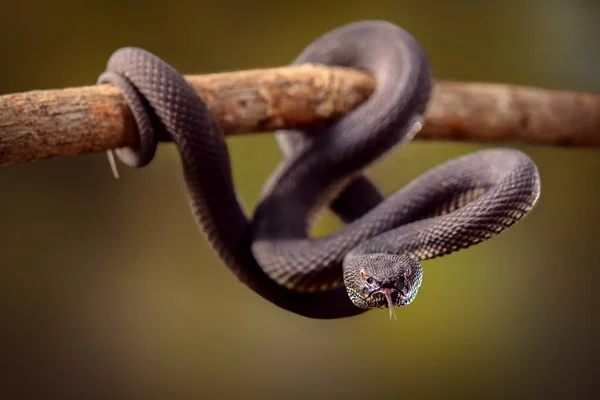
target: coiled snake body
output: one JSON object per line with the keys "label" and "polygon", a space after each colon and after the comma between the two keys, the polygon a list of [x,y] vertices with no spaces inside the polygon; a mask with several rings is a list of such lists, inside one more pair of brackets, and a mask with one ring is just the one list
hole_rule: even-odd
{"label": "coiled snake body", "polygon": [[[413,301],[421,283],[422,271],[419,261],[447,254],[483,241],[503,231],[530,211],[539,196],[540,184],[536,166],[528,156],[518,150],[498,149],[476,152],[445,163],[425,173],[387,199],[383,199],[373,184],[360,173],[363,169],[395,146],[409,140],[418,131],[432,86],[431,72],[423,51],[415,39],[401,28],[383,21],[362,21],[334,30],[310,45],[294,63],[316,63],[357,68],[374,74],[378,83],[376,90],[367,101],[318,133],[292,131],[278,132],[277,137],[285,158],[266,185],[252,221],[247,216],[238,200],[233,183],[229,155],[222,131],[210,116],[206,106],[178,72],[152,54],[138,48],[126,48],[115,51],[98,82],[115,84],[121,89],[136,119],[140,136],[138,147],[117,150],[118,157],[129,166],[140,167],[151,161],[160,135],[169,135],[179,149],[193,214],[211,246],[234,274],[252,290],[284,309],[312,318],[337,318],[351,316],[372,308],[402,306]],[[328,205],[348,224],[337,232],[317,240],[308,236],[317,209]]]}

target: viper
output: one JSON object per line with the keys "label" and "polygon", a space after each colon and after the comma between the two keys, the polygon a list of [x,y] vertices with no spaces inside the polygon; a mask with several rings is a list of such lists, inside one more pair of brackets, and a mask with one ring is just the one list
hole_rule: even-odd
{"label": "viper", "polygon": [[[264,187],[253,217],[249,216],[239,199],[233,182],[230,157],[224,135],[203,101],[176,70],[155,55],[138,48],[121,48],[112,55],[97,83],[111,83],[120,88],[135,118],[140,142],[134,147],[116,149],[119,160],[132,167],[142,167],[152,160],[160,138],[169,137],[179,150],[192,213],[206,239],[225,265],[249,288],[281,308],[310,318],[340,318],[356,315],[372,308],[389,308],[391,318],[395,306],[409,305],[418,293],[423,277],[422,261],[445,255],[482,242],[502,232],[523,218],[534,206],[540,194],[540,178],[535,162],[523,152],[508,148],[488,149],[465,155],[437,166],[418,177],[389,197],[384,198],[376,187],[363,173],[364,169],[413,137],[420,130],[433,85],[433,77],[424,50],[407,31],[387,21],[360,21],[330,31],[308,46],[295,60],[295,64],[312,63],[352,68],[372,74],[378,82],[373,94],[362,104],[318,131],[277,131],[276,136],[283,153],[283,159]],[[309,235],[320,210],[328,206],[346,223],[342,229],[323,237],[315,238]]]}

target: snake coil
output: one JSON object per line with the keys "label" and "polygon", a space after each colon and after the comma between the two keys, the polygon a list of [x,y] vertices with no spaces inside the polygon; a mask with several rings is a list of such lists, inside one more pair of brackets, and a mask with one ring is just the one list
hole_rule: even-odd
{"label": "snake coil", "polygon": [[[537,201],[540,189],[539,175],[534,162],[522,152],[510,149],[492,149],[469,154],[443,164],[425,173],[385,200],[361,171],[395,147],[410,140],[419,129],[434,81],[423,50],[415,39],[403,29],[385,21],[362,21],[333,30],[312,43],[295,61],[350,67],[373,73],[378,83],[376,90],[366,102],[319,132],[279,131],[276,137],[285,157],[265,186],[252,221],[248,218],[235,192],[229,155],[223,132],[211,116],[204,102],[172,67],[147,51],[136,48],[120,48],[111,57],[98,83],[112,83],[120,88],[135,117],[140,137],[139,146],[117,150],[118,157],[128,166],[141,167],[152,161],[159,137],[169,136],[179,149],[192,212],[207,240],[230,270],[247,286],[279,307],[312,318],[340,318],[358,314],[370,308],[410,305],[423,281],[420,261],[444,255],[484,241],[508,228],[528,213]],[[328,205],[347,225],[337,232],[322,238],[311,238],[309,234],[317,210]]]}

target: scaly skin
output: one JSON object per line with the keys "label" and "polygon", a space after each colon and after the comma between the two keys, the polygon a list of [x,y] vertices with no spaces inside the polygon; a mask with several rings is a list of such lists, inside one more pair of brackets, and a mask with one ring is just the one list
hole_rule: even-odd
{"label": "scaly skin", "polygon": [[[135,167],[146,165],[153,157],[158,137],[168,133],[179,150],[193,215],[209,243],[232,272],[247,286],[279,307],[311,318],[340,318],[358,314],[369,308],[407,305],[414,299],[423,277],[419,261],[443,255],[488,239],[509,227],[529,212],[539,196],[539,175],[532,160],[520,151],[505,149],[488,150],[467,155],[434,168],[385,200],[361,171],[394,147],[411,139],[418,130],[433,84],[430,69],[423,51],[415,39],[399,27],[380,21],[363,21],[334,30],[310,45],[295,61],[338,65],[367,70],[377,77],[378,88],[366,102],[318,133],[298,132],[278,132],[278,139],[286,157],[266,185],[252,224],[239,202],[233,184],[229,155],[223,133],[210,115],[206,106],[180,74],[162,60],[141,49],[127,48],[116,51],[98,82],[110,82],[121,88],[135,116],[140,134],[140,145],[136,148],[119,150],[117,154],[125,164]],[[310,238],[308,232],[317,210],[328,204],[348,225],[336,233],[317,239]]]}

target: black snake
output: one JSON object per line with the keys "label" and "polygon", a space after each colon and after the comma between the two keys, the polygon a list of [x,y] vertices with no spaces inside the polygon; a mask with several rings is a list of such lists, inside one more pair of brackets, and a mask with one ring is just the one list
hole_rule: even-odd
{"label": "black snake", "polygon": [[[279,131],[277,137],[285,157],[265,187],[253,218],[249,219],[235,192],[228,149],[221,129],[208,112],[207,106],[177,71],[155,56],[139,48],[122,48],[113,54],[98,83],[113,83],[121,89],[135,117],[140,135],[138,147],[117,150],[118,157],[129,166],[140,167],[152,161],[160,135],[170,137],[179,149],[193,214],[211,246],[234,274],[255,292],[284,309],[312,318],[338,318],[354,315],[371,308],[407,305],[414,299],[422,280],[422,271],[419,261],[444,255],[483,241],[501,232],[525,216],[534,206],[540,191],[539,174],[533,161],[522,152],[511,149],[495,149],[476,152],[445,163],[425,173],[385,200],[361,171],[396,146],[409,140],[421,128],[421,120],[434,82],[421,45],[409,33],[391,23],[380,21],[362,21],[333,30],[310,45],[294,62],[345,66],[369,72],[377,78],[377,88],[368,100],[319,132]],[[310,238],[309,232],[318,210],[327,205],[348,225],[323,238]]]}

